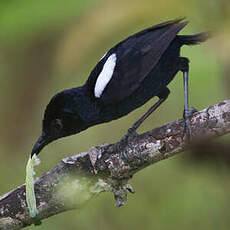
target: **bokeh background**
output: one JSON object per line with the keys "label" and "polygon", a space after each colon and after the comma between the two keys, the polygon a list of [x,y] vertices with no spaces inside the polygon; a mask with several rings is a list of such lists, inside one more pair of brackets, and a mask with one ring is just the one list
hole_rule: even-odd
{"label": "bokeh background", "polygon": [[[191,60],[190,80],[191,84],[191,104],[199,110],[230,97],[230,6],[228,0],[164,0],[160,1],[144,0],[76,0],[56,1],[46,0],[33,1],[23,0],[17,1],[1,0],[0,7],[0,195],[23,183],[25,175],[25,166],[32,147],[41,130],[41,121],[46,104],[54,94],[64,89],[74,87],[84,83],[93,67],[108,49],[132,33],[151,25],[171,19],[186,16],[191,23],[181,32],[186,34],[209,30],[214,32],[215,37],[201,46],[183,47],[182,54]],[[60,214],[45,220],[37,230],[88,229],[100,230],[149,229],[194,229],[198,230],[209,229],[230,229],[230,177],[228,148],[229,136],[224,136],[209,148],[209,143],[203,149],[182,154],[144,169],[135,176],[131,182],[136,191],[136,195],[129,195],[127,205],[121,208],[115,208],[112,194],[102,194],[87,204],[85,208]],[[87,150],[92,146],[108,142],[116,142],[136,120],[156,99],[121,119],[91,128],[78,135],[63,139],[51,144],[43,150],[40,156],[42,163],[36,170],[38,176],[58,163],[62,158]],[[182,74],[178,74],[174,81],[169,86],[171,94],[166,103],[145,122],[140,131],[144,131],[181,117],[183,109],[183,93]],[[222,157],[207,157],[216,154]],[[206,157],[200,157],[205,152]]]}

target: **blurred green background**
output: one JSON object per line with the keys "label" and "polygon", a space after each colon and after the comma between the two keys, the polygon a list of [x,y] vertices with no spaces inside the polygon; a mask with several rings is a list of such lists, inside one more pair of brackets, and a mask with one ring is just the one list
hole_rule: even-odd
{"label": "blurred green background", "polygon": [[[230,81],[230,6],[227,0],[164,0],[160,1],[142,0],[103,0],[76,0],[56,1],[46,0],[33,1],[23,0],[17,1],[1,0],[0,5],[0,119],[0,195],[23,183],[25,175],[25,166],[32,147],[41,130],[41,121],[46,104],[54,94],[64,89],[74,87],[84,83],[93,67],[108,49],[132,33],[154,24],[171,19],[186,16],[191,23],[181,32],[185,34],[194,33],[206,30],[212,30],[216,36],[201,46],[183,47],[182,55],[190,58],[191,64],[191,104],[197,108],[201,109],[225,99],[230,95],[229,85]],[[67,212],[45,220],[37,230],[88,229],[102,230],[147,229],[194,229],[198,230],[209,229],[230,229],[230,175],[228,163],[215,164],[215,162],[205,161],[201,162],[189,160],[181,154],[171,159],[161,162],[138,173],[131,182],[136,191],[136,195],[129,195],[127,205],[121,208],[115,208],[112,194],[102,194],[87,204],[84,209]],[[36,170],[38,176],[55,165],[63,158],[79,152],[86,151],[92,146],[101,144],[105,142],[116,142],[146,109],[153,103],[153,100],[122,119],[91,128],[78,135],[63,139],[51,144],[43,150],[40,156],[42,163]],[[165,104],[145,122],[140,131],[144,131],[181,117],[183,109],[183,93],[182,74],[178,75],[170,85],[171,95]],[[228,142],[229,136],[219,140]]]}

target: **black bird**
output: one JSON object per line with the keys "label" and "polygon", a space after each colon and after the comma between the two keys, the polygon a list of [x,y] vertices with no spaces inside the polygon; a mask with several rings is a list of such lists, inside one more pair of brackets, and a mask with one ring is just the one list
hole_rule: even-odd
{"label": "black bird", "polygon": [[170,92],[167,86],[173,79],[178,71],[182,71],[184,75],[185,95],[185,107],[184,116],[186,120],[186,125],[189,135],[189,118],[192,112],[188,106],[188,82],[189,60],[180,56],[180,50],[183,45],[195,45],[207,40],[207,33],[203,33],[192,35],[177,35],[181,29],[185,27],[188,22],[182,22],[182,18],[162,23],[151,27],[137,33],[120,42],[108,51],[101,59],[92,71],[88,79],[84,85],[79,87],[65,90],[55,95],[48,104],[46,108],[43,120],[42,134],[34,145],[31,155],[37,154],[49,143],[60,138],[78,133],[92,126],[119,118],[129,113],[142,105],[155,96],[159,98],[158,102],[153,105],[130,129],[134,132],[140,125],[168,96]]}

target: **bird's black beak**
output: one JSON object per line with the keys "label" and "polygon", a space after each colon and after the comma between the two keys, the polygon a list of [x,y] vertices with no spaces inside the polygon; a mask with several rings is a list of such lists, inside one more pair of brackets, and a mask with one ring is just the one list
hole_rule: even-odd
{"label": "bird's black beak", "polygon": [[42,133],[42,134],[38,139],[34,145],[31,153],[31,158],[34,154],[38,155],[43,148],[49,143],[51,142],[51,139],[49,138],[48,137],[45,133]]}

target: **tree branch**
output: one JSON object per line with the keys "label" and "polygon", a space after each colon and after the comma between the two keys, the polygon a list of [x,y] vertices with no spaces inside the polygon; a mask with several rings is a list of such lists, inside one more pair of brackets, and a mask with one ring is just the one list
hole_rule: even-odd
{"label": "tree branch", "polygon": [[[106,144],[96,147],[91,148],[89,152],[81,153],[74,156],[63,159],[59,164],[35,180],[35,190],[40,220],[64,211],[80,207],[87,201],[94,196],[104,191],[110,191],[114,193],[115,201],[117,206],[124,205],[127,195],[127,190],[133,192],[132,187],[126,183],[137,172],[142,169],[161,160],[165,159],[185,150],[188,146],[186,142],[184,121],[181,119],[137,136],[129,137],[125,136],[118,142],[114,144]],[[191,120],[192,137],[192,141],[220,136],[230,132],[230,100],[215,105],[194,114]],[[6,194],[0,197],[0,229],[6,230],[11,229],[20,229],[33,223],[29,215],[25,199],[25,184]]]}

